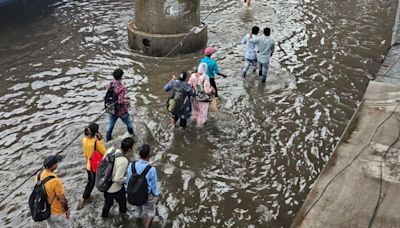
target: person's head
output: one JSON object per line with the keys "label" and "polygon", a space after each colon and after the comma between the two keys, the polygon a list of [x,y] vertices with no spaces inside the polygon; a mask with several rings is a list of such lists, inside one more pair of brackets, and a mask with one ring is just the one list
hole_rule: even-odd
{"label": "person's head", "polygon": [[150,146],[147,144],[143,144],[139,149],[139,154],[141,159],[148,160],[150,156]]}
{"label": "person's head", "polygon": [[202,75],[205,75],[206,74],[208,69],[208,65],[205,63],[200,63],[198,67],[197,72],[198,73]]}
{"label": "person's head", "polygon": [[89,126],[85,128],[84,135],[87,137],[94,137],[98,132],[99,128],[98,124],[94,123],[90,123],[92,124],[89,124]]}
{"label": "person's head", "polygon": [[122,69],[116,69],[115,71],[114,69],[113,76],[116,81],[117,80],[121,80],[124,73]]}
{"label": "person's head", "polygon": [[61,156],[56,154],[57,155],[52,155],[46,156],[43,163],[43,167],[52,171],[53,171],[58,168],[58,164],[60,160],[61,162],[62,157]]}
{"label": "person's head", "polygon": [[127,154],[127,153],[131,152],[135,142],[133,138],[129,137],[128,137],[124,139],[123,139],[121,143],[121,149],[123,154]]}
{"label": "person's head", "polygon": [[179,75],[178,79],[181,81],[184,81],[182,82],[186,81],[187,77],[187,72],[181,72]]}
{"label": "person's head", "polygon": [[266,36],[270,36],[271,31],[270,28],[265,28],[264,31],[264,35]]}
{"label": "person's head", "polygon": [[210,47],[207,47],[204,52],[206,56],[210,57],[214,52],[214,48]]}
{"label": "person's head", "polygon": [[258,26],[254,26],[253,28],[252,26],[252,33],[253,35],[257,35],[259,32],[260,28]]}

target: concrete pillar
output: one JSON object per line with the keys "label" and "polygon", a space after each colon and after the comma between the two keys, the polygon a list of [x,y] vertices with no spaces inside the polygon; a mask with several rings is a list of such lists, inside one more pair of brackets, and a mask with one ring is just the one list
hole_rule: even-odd
{"label": "concrete pillar", "polygon": [[164,56],[182,39],[190,32],[194,30],[179,46],[171,55],[172,56],[183,54],[193,53],[206,47],[207,41],[207,26],[200,24],[200,0],[134,0],[135,6],[135,20],[129,22],[128,27],[129,46],[140,53],[151,56]]}

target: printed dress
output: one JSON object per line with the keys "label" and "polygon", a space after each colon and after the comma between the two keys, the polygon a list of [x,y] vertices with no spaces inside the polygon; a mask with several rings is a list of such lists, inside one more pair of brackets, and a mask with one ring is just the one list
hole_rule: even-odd
{"label": "printed dress", "polygon": [[[205,102],[197,101],[195,97],[194,96],[192,103],[192,119],[196,122],[196,126],[199,127],[203,127],[203,126],[207,119],[209,104],[209,102]],[[195,73],[193,74],[192,74],[188,82],[192,87],[195,91],[197,87],[197,85],[203,85],[205,93],[210,93],[212,92],[212,88],[208,76],[199,74],[200,73]]]}

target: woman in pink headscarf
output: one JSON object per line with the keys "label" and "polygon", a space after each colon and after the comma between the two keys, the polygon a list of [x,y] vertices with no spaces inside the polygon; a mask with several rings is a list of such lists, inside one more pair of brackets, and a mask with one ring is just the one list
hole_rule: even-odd
{"label": "woman in pink headscarf", "polygon": [[[214,93],[215,91],[211,86],[210,81],[207,75],[206,74],[208,68],[206,63],[201,63],[198,67],[197,73],[192,74],[188,82],[196,92],[197,95],[199,94],[200,90],[204,90],[205,93],[208,94]],[[192,117],[195,122],[197,127],[203,127],[207,119],[209,105],[209,101],[200,101],[200,100],[199,96],[197,96],[193,100],[192,105]]]}

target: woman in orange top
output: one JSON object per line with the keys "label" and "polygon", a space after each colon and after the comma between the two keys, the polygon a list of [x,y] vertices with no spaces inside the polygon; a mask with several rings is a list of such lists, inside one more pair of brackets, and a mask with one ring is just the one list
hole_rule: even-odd
{"label": "woman in orange top", "polygon": [[97,151],[103,156],[105,155],[106,149],[102,140],[102,136],[99,132],[99,127],[97,123],[92,123],[84,130],[84,136],[82,140],[83,152],[86,162],[86,169],[88,176],[88,181],[81,199],[78,206],[78,210],[82,209],[89,198],[92,191],[95,185],[96,173],[91,170],[90,160],[96,148]]}

